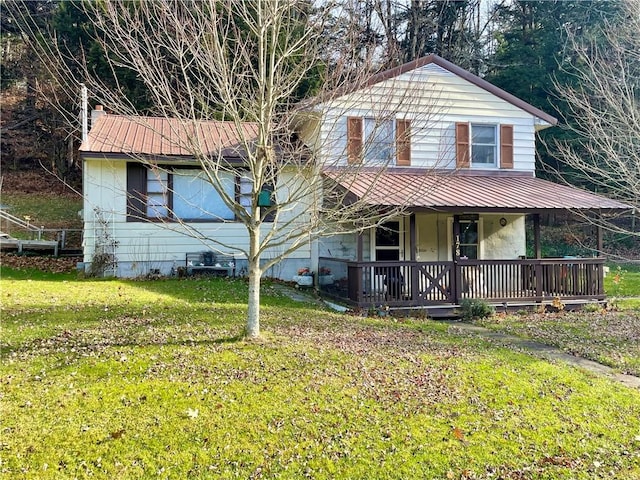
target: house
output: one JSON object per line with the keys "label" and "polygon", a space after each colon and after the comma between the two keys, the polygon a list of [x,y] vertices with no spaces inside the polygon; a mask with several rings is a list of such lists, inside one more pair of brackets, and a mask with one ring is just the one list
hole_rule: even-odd
{"label": "house", "polygon": [[[381,73],[301,116],[295,126],[297,135],[315,155],[326,181],[376,210],[399,208],[400,215],[364,232],[337,234],[308,242],[286,257],[279,269],[268,273],[288,281],[304,266],[323,274],[317,281],[322,292],[359,306],[384,303],[396,307],[455,304],[464,298],[484,298],[497,302],[545,301],[558,297],[569,299],[603,299],[603,259],[541,259],[539,219],[540,213],[572,209],[597,213],[630,209],[627,205],[565,185],[556,184],[535,177],[535,132],[556,125],[556,119],[434,54]],[[84,168],[85,208],[85,264],[90,264],[99,252],[117,252],[117,276],[134,276],[154,270],[164,273],[184,264],[187,253],[212,248],[205,240],[214,236],[222,246],[235,247],[247,244],[246,233],[203,176],[176,137],[186,133],[169,119],[146,119],[144,127],[133,119],[103,114],[95,122],[81,150]],[[243,152],[235,127],[221,122],[204,122],[193,128],[214,155],[239,168],[218,178],[240,203],[250,184],[241,171]],[[525,217],[534,218],[535,258],[526,259]],[[182,168],[159,172],[139,159],[152,159],[152,165],[169,162]],[[186,221],[173,225],[156,221],[168,215],[168,209]],[[236,256],[237,272],[242,272],[243,257]],[[310,204],[289,215],[300,215]],[[246,134],[256,125],[245,124]]]}

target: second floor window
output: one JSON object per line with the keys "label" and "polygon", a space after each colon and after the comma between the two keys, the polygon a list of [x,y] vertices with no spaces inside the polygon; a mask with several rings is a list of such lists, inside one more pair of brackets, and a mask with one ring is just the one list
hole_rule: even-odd
{"label": "second floor window", "polygon": [[497,165],[497,130],[496,125],[471,124],[471,166],[489,167]]}
{"label": "second floor window", "polygon": [[364,160],[368,162],[381,163],[391,163],[395,154],[395,124],[394,120],[384,120],[368,117],[364,119]]}
{"label": "second floor window", "polygon": [[362,163],[395,165],[400,166],[411,166],[411,120],[406,118],[398,119],[383,119],[371,117],[347,117],[347,162],[352,165]]}
{"label": "second floor window", "polygon": [[479,124],[463,122],[457,122],[455,126],[455,159],[457,168],[496,169],[494,168],[509,169],[514,169],[514,126],[509,124]]}

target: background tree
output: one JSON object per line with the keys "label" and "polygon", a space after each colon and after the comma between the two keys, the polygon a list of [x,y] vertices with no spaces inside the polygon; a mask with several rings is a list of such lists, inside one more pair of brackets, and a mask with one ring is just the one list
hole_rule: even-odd
{"label": "background tree", "polygon": [[373,49],[381,66],[388,68],[434,53],[477,74],[481,75],[486,42],[489,37],[492,11],[487,11],[485,3],[480,0],[413,0],[408,2],[397,0],[343,0],[344,9],[353,18],[351,26],[357,25],[359,34],[368,49]]}
{"label": "background tree", "polygon": [[39,90],[60,99],[64,98],[64,93],[48,75],[39,58],[34,47],[35,42],[51,41],[46,37],[33,38],[26,35],[22,18],[28,18],[30,23],[44,30],[51,24],[60,5],[58,1],[18,3],[10,1],[0,2],[0,9],[2,57],[2,77],[1,90],[3,101],[2,136],[2,159],[3,167],[9,170],[28,169],[41,165],[66,178],[73,170],[75,159],[75,149],[73,132],[56,109],[42,100]]}
{"label": "background tree", "polygon": [[[498,4],[494,7],[493,16],[494,45],[490,48],[494,51],[486,58],[485,79],[546,112],[565,119],[570,124],[573,120],[571,110],[558,93],[557,86],[568,86],[576,82],[577,78],[570,75],[562,66],[568,59],[565,47],[568,32],[573,31],[585,34],[590,31],[599,31],[604,22],[616,14],[618,3],[598,0],[588,2],[556,0],[542,1],[524,0],[515,0]],[[541,131],[537,152],[539,175],[552,177],[559,166],[554,149],[547,148],[556,140],[569,140],[575,137],[569,129],[553,128]]]}
{"label": "background tree", "polygon": [[483,3],[479,0],[412,0],[406,10],[400,14],[406,23],[403,37],[400,42],[404,61],[408,61],[431,53],[435,53],[464,68],[477,74],[481,72],[483,53],[482,43],[488,23],[483,17]]}
{"label": "background tree", "polygon": [[[561,72],[573,80],[569,84],[556,81],[554,85],[568,110],[567,126],[577,140],[571,141],[556,141],[551,144],[558,151],[561,164],[559,172],[564,173],[564,165],[572,170],[572,183],[578,181],[611,197],[616,198],[634,207],[636,211],[640,208],[640,34],[640,1],[626,0],[618,4],[622,7],[615,17],[606,21],[594,32],[586,32],[582,29],[567,28],[568,41],[564,56],[567,60]],[[640,233],[636,231],[635,222],[627,224],[609,220],[605,224],[606,228],[640,238]]]}

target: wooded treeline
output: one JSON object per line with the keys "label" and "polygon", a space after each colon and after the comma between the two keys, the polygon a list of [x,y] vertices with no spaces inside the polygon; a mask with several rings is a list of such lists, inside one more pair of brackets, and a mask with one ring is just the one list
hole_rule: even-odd
{"label": "wooded treeline", "polygon": [[[339,25],[346,15],[350,17],[345,37],[361,39],[362,50],[354,52],[353,68],[358,68],[358,59],[374,59],[379,69],[389,68],[430,53],[435,53],[486,79],[492,83],[561,119],[563,126],[544,130],[539,151],[539,174],[560,169],[572,183],[595,185],[567,164],[558,163],[556,141],[566,142],[580,149],[579,136],[572,128],[581,112],[568,103],[564,89],[578,86],[588,66],[580,55],[587,49],[605,48],[604,32],[625,19],[627,2],[595,0],[591,1],[459,0],[340,0],[328,7],[327,22]],[[9,0],[1,3],[2,102],[2,165],[4,169],[31,169],[42,164],[62,177],[74,176],[79,170],[76,151],[79,143],[79,128],[69,127],[72,122],[44,99],[54,97],[79,111],[79,93],[63,89],[35,52],[35,42],[51,42],[72,57],[84,57],[88,65],[108,83],[115,85],[140,110],[151,104],[144,86],[129,70],[111,70],[98,41],[93,40],[91,23],[82,8],[82,2],[57,0],[20,2]],[[296,100],[314,93],[318,80],[310,77],[294,94]],[[30,36],[22,23],[29,21],[52,33],[47,38]],[[331,51],[327,51],[325,62],[328,66],[334,59]],[[309,2],[309,9],[316,7],[318,2]],[[358,28],[353,29],[353,19],[357,19]],[[637,93],[637,82],[630,87]]]}

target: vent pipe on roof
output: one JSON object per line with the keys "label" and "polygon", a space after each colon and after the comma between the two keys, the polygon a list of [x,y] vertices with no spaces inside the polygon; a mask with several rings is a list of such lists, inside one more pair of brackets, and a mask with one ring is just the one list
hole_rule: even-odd
{"label": "vent pipe on roof", "polygon": [[81,131],[81,135],[82,143],[85,144],[88,142],[88,98],[87,89],[85,85],[81,83],[81,124],[82,122]]}

